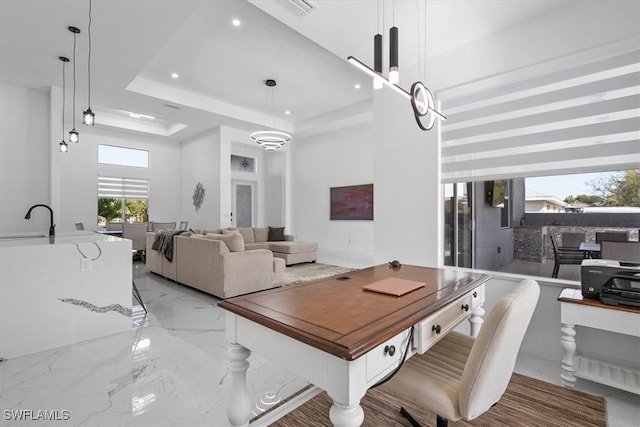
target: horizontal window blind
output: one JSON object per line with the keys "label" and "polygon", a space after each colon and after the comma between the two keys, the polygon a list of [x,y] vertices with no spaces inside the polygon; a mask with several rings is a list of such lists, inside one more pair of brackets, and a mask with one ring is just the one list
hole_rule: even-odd
{"label": "horizontal window blind", "polygon": [[139,199],[147,199],[149,192],[149,185],[148,180],[142,179],[121,178],[113,177],[104,177],[98,176],[98,197],[105,198],[116,198]]}
{"label": "horizontal window blind", "polygon": [[496,179],[501,178],[566,174],[640,168],[640,52],[637,48],[581,62],[560,61],[513,72],[438,93],[442,111],[449,119],[442,123],[441,166],[443,183]]}

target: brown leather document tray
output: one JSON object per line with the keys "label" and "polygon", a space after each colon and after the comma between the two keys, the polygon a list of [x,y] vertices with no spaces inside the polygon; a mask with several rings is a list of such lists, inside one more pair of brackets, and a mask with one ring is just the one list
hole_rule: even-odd
{"label": "brown leather document tray", "polygon": [[427,283],[397,278],[388,278],[362,286],[364,290],[387,294],[397,296],[401,296],[415,290],[426,286]]}

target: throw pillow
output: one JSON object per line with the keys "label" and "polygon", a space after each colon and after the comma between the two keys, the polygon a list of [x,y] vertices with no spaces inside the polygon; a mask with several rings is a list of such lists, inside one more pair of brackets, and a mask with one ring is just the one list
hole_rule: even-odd
{"label": "throw pillow", "polygon": [[240,234],[240,232],[236,229],[223,229],[222,232],[223,235],[230,234]]}
{"label": "throw pillow", "polygon": [[244,241],[242,237],[239,233],[221,234],[210,233],[206,235],[206,239],[219,240],[224,242],[227,246],[230,252],[241,252],[245,250]]}
{"label": "throw pillow", "polygon": [[269,231],[268,227],[255,227],[253,228],[254,238],[254,242],[257,243],[267,242],[268,240],[268,235]]}
{"label": "throw pillow", "polygon": [[284,233],[284,227],[269,227],[268,237],[268,241],[272,242],[277,241],[283,241],[285,240]]}
{"label": "throw pillow", "polygon": [[239,232],[243,237],[245,243],[255,243],[254,238],[253,229],[251,228],[239,228],[238,230]]}

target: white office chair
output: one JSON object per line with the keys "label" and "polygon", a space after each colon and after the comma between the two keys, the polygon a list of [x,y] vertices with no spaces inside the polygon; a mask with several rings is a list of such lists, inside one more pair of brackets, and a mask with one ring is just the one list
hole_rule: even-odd
{"label": "white office chair", "polygon": [[[437,414],[437,427],[446,427],[449,420],[471,420],[481,415],[500,400],[506,389],[512,375],[519,349],[538,300],[540,290],[536,281],[524,280],[498,301],[487,316],[483,326],[476,339],[456,332],[451,332],[423,355],[416,355],[407,361],[394,377],[379,388],[392,395],[407,399],[422,405]],[[399,412],[414,426],[421,425],[402,407]]]}

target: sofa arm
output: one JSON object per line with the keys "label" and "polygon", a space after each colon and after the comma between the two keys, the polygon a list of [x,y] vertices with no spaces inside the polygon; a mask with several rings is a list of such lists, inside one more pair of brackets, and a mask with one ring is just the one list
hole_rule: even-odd
{"label": "sofa arm", "polygon": [[152,249],[152,245],[155,239],[155,233],[151,232],[146,232],[146,244],[145,263],[148,269],[153,272],[158,274],[162,274],[162,259],[163,255],[159,252]]}
{"label": "sofa arm", "polygon": [[294,235],[290,234],[284,234],[284,240],[287,241],[294,241],[295,237]]}
{"label": "sofa arm", "polygon": [[221,269],[222,275],[221,277],[224,294],[223,298],[229,298],[235,296],[267,289],[274,287],[273,280],[273,255],[271,251],[263,249],[240,252],[233,252],[222,255]]}
{"label": "sofa arm", "polygon": [[228,249],[223,241],[202,238],[177,236],[175,242],[175,247],[177,251],[175,262],[177,262],[176,281],[198,289],[221,298],[224,297],[224,289],[222,284],[220,266],[220,257],[222,253],[228,253]]}

